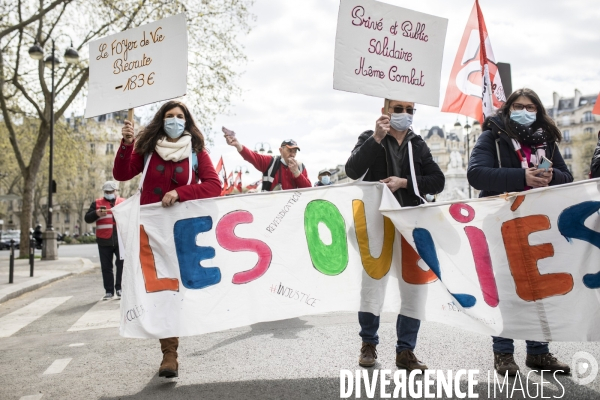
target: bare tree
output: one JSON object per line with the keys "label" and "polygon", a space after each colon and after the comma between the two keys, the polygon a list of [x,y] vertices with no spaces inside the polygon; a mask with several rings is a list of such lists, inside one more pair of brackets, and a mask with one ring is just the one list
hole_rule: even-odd
{"label": "bare tree", "polygon": [[[22,254],[28,254],[27,232],[31,226],[34,207],[34,193],[50,132],[50,111],[51,88],[48,82],[49,72],[42,61],[30,60],[27,49],[36,42],[48,51],[53,38],[58,48],[63,50],[72,44],[83,59],[76,65],[60,63],[56,68],[54,120],[59,120],[78,97],[85,95],[89,72],[87,45],[90,41],[185,11],[188,19],[189,51],[189,96],[199,123],[206,125],[227,107],[231,95],[238,90],[235,83],[236,65],[245,60],[242,47],[236,40],[238,34],[248,33],[251,16],[248,9],[254,0],[96,0],[0,0],[0,109],[14,156],[22,177],[22,205],[21,232]],[[19,135],[19,127],[26,116],[39,119],[38,127],[32,147],[23,144]]]}

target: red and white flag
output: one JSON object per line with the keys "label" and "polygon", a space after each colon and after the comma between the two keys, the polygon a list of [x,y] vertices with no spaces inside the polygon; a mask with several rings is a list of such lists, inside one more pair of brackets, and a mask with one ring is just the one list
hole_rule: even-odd
{"label": "red and white flag", "polygon": [[224,165],[223,158],[221,157],[215,169],[220,180],[222,189],[221,195],[223,195],[226,189],[228,188],[227,183],[227,177]]}
{"label": "red and white flag", "polygon": [[600,93],[597,99],[594,107],[592,111],[593,114],[600,115]]}
{"label": "red and white flag", "polygon": [[232,173],[231,171],[226,180],[226,186],[223,190],[221,195],[227,195],[232,193],[235,187],[234,184],[233,171]]}
{"label": "red and white flag", "polygon": [[482,123],[484,118],[491,115],[504,103],[506,99],[485,23],[478,1],[476,0],[463,35],[451,73],[443,105],[441,111],[465,115],[478,120]]}
{"label": "red and white flag", "polygon": [[242,193],[242,171],[240,170],[236,175],[233,186],[237,189],[239,193]]}
{"label": "red and white flag", "polygon": [[259,180],[251,184],[246,186],[246,189],[250,190],[257,189],[259,185],[260,183],[261,185],[262,180]]}

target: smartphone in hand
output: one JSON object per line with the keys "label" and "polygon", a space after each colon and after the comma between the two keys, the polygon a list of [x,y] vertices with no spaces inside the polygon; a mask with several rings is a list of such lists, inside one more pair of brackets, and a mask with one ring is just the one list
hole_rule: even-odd
{"label": "smartphone in hand", "polygon": [[541,158],[540,162],[537,167],[537,169],[543,169],[547,171],[548,169],[552,167],[553,163],[548,159],[544,156],[541,156]]}
{"label": "smartphone in hand", "polygon": [[231,137],[235,137],[235,132],[224,127],[222,127],[222,130],[224,134]]}

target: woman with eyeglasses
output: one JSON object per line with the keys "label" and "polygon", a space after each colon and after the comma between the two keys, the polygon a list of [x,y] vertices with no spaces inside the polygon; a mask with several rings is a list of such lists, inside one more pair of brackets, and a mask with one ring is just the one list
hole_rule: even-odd
{"label": "woman with eyeglasses", "polygon": [[[114,178],[119,181],[127,181],[142,173],[147,164],[147,169],[142,177],[143,181],[140,204],[161,203],[163,207],[171,207],[175,202],[179,202],[220,196],[221,184],[205,146],[204,138],[187,107],[180,101],[168,101],[161,107],[147,126],[142,129],[138,136],[134,138],[133,122],[125,121],[122,130],[122,140],[115,158],[113,173]],[[163,359],[159,369],[159,376],[169,378],[178,377],[178,364],[177,359],[178,337],[160,339]]]}
{"label": "woman with eyeglasses", "polygon": [[[487,197],[509,192],[520,192],[535,188],[557,185],[572,182],[573,178],[564,161],[557,145],[562,139],[561,132],[547,113],[538,96],[533,90],[525,88],[513,92],[494,116],[487,118],[482,127],[483,132],[479,137],[470,157],[467,175],[470,185],[481,191],[480,197]],[[550,353],[547,342],[526,341],[527,347],[526,365],[533,369],[540,369],[567,373],[571,372],[569,366],[559,361]],[[494,367],[501,374],[516,375],[520,368],[513,359],[514,345],[512,339],[497,337],[493,337]],[[553,164],[547,168],[536,168],[543,163],[549,166],[547,159]]]}

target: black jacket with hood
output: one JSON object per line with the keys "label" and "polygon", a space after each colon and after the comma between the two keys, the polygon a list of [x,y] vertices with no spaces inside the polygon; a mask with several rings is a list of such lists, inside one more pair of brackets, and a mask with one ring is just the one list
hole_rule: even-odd
{"label": "black jacket with hood", "polygon": [[[392,154],[385,140],[378,144],[373,137],[373,130],[368,130],[361,134],[345,166],[346,175],[352,179],[358,179],[367,172],[363,180],[374,182],[393,176],[393,167]],[[427,194],[438,194],[444,189],[445,177],[439,167],[434,161],[430,151],[424,140],[409,129],[405,140],[412,143],[414,167],[418,189],[422,198]],[[406,150],[401,162],[401,178],[407,179],[407,187],[399,189],[393,193],[401,206],[416,206],[422,203],[421,199],[415,195],[410,169],[408,153]]]}
{"label": "black jacket with hood", "polygon": [[[497,195],[507,192],[519,192],[524,191],[526,186],[525,171],[521,166],[521,162],[515,151],[511,140],[506,131],[502,119],[498,116],[494,116],[485,120],[482,128],[483,132],[479,137],[471,153],[468,167],[467,176],[470,185],[481,191],[479,198]],[[548,142],[548,148],[545,156],[553,162],[553,177],[548,186],[552,186],[572,182],[573,178],[566,165],[555,142]]]}

